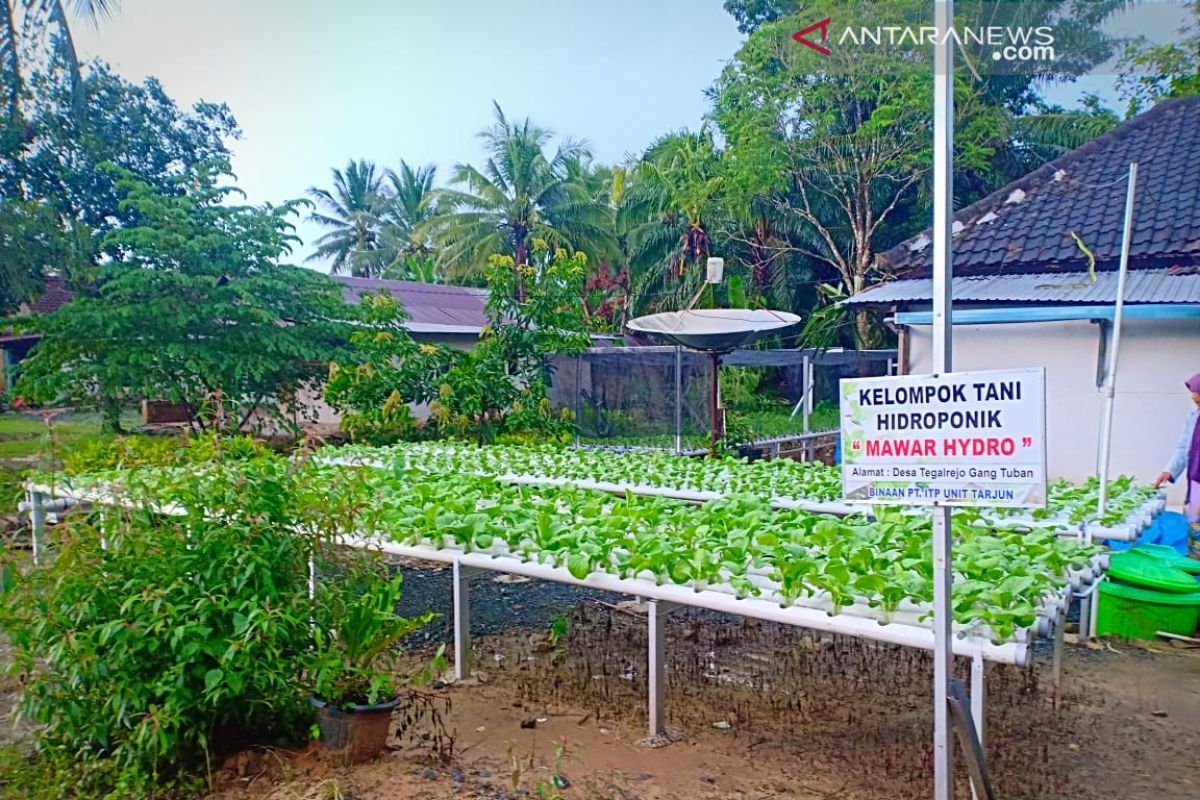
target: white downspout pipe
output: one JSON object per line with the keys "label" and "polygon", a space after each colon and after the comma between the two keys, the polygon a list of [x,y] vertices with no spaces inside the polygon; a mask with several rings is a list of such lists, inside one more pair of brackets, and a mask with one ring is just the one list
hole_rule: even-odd
{"label": "white downspout pipe", "polygon": [[1133,220],[1134,204],[1138,167],[1137,162],[1131,162],[1129,168],[1122,240],[1109,362],[1102,393],[1104,400],[1098,469],[1100,483],[1097,516],[1102,519],[1105,513],[1108,500],[1108,479],[1115,398],[1116,375],[1122,326],[1123,311]]}

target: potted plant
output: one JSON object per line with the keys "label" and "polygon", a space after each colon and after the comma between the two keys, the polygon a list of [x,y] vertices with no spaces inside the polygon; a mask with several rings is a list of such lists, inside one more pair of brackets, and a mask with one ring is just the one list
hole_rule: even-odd
{"label": "potted plant", "polygon": [[[401,576],[390,577],[372,568],[323,582],[314,629],[314,643],[311,679],[320,740],[326,748],[342,752],[352,764],[368,760],[384,750],[393,712],[399,703],[398,684],[411,679],[398,676],[398,653],[393,648],[403,638],[438,616],[430,612],[410,619],[395,613],[403,589]],[[442,660],[440,650],[434,664],[424,671],[426,676]]]}

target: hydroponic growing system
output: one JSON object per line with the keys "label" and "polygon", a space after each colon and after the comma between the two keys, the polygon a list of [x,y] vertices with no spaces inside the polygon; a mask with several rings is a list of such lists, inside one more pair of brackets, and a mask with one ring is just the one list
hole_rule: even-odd
{"label": "hydroponic growing system", "polygon": [[[649,733],[663,735],[665,715],[665,616],[687,606],[915,648],[932,650],[930,520],[926,513],[877,509],[873,518],[839,502],[838,472],[823,465],[785,461],[696,460],[655,453],[621,454],[556,449],[436,443],[377,448],[347,447],[318,453],[317,470],[355,470],[370,489],[374,520],[368,528],[349,523],[340,543],[450,565],[453,571],[454,667],[459,679],[470,672],[468,575],[483,569],[631,595],[648,601]],[[1087,592],[1102,575],[1106,557],[1091,543],[1082,509],[1097,487],[1053,486],[1045,512],[957,514],[955,518],[954,653],[972,659],[972,713],[982,737],[984,660],[1026,666],[1034,637],[1055,634],[1056,676],[1063,617],[1075,592]],[[221,482],[236,478],[237,461],[194,470],[159,469],[118,472],[31,482],[28,501],[37,558],[43,545],[45,512],[75,504],[112,505],[147,504],[163,514],[184,513],[172,488],[182,478]],[[1111,499],[1104,530],[1133,535],[1163,506],[1158,494],[1121,479],[1110,486]]]}

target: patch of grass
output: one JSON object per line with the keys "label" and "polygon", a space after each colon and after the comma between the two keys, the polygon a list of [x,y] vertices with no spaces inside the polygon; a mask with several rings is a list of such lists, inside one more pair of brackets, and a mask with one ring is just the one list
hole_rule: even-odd
{"label": "patch of grass", "polygon": [[30,750],[17,744],[8,743],[0,747],[0,797],[25,798],[29,800],[47,800],[64,797],[64,776],[60,774],[48,760],[36,758]]}
{"label": "patch of grass", "polygon": [[43,433],[45,429],[44,421],[22,413],[9,412],[0,414],[0,436],[5,435],[38,434]]}
{"label": "patch of grass", "polygon": [[[68,452],[90,442],[113,439],[113,434],[101,434],[101,419],[95,412],[69,411],[54,416],[52,423],[53,447],[45,418],[37,412],[7,412],[0,415],[0,460],[7,459],[41,462],[36,466],[50,466],[52,456]],[[132,414],[123,415],[122,423],[128,426],[136,425],[140,420]]]}

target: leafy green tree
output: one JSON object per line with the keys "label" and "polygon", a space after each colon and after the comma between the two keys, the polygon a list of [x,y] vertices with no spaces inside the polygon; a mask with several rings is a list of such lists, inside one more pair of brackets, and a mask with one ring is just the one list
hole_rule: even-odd
{"label": "leafy green tree", "polygon": [[[840,283],[847,295],[863,290],[872,275],[875,253],[925,226],[927,220],[930,113],[928,48],[834,47],[828,57],[793,42],[790,35],[822,17],[920,28],[931,23],[929,4],[906,0],[871,2],[848,0],[816,8],[794,0],[727,0],[725,7],[750,36],[713,88],[714,117],[726,139],[727,207],[740,229],[728,233],[757,264],[770,252],[820,279]],[[1038,95],[1039,87],[1079,76],[1114,54],[1115,41],[1099,23],[1125,4],[1115,0],[990,3],[968,1],[955,4],[959,28],[988,26],[1026,28],[1052,24],[1059,57],[1042,65],[1005,68],[971,45],[959,52],[956,97],[956,200],[964,205],[1106,131],[1116,122],[1112,115],[1093,105],[1077,111],[1048,106]],[[868,335],[864,314],[856,331],[860,340]],[[762,214],[768,205],[776,205],[776,213]]]}
{"label": "leafy green tree", "polygon": [[410,411],[410,405],[429,403],[436,397],[441,373],[453,357],[452,352],[439,346],[417,343],[404,327],[407,316],[401,303],[386,292],[363,294],[358,307],[355,330],[350,334],[351,349],[344,360],[331,362],[325,389],[325,400],[340,414],[342,427],[354,440],[375,444],[384,444],[416,436],[421,425]]}
{"label": "leafy green tree", "polygon": [[[721,159],[730,165],[724,180],[733,197],[763,197],[776,206],[776,215],[789,229],[788,246],[835,276],[851,296],[865,289],[874,268],[879,239],[886,235],[894,214],[916,198],[930,168],[931,84],[928,60],[886,47],[835,48],[829,56],[796,45],[790,35],[801,28],[804,17],[788,16],[758,26],[714,86],[714,117],[728,143]],[[959,90],[958,165],[965,170],[987,170],[1000,142],[994,123],[1000,112],[981,103],[964,83]],[[891,0],[871,5],[871,16],[919,24],[927,8],[909,0]],[[851,0],[827,12],[853,18],[860,4]],[[857,338],[861,343],[870,338],[869,320],[864,313],[858,321]]]}
{"label": "leafy green tree", "polygon": [[68,272],[90,253],[90,233],[73,225],[65,230],[58,216],[48,204],[42,202],[0,199],[0,251],[5,255],[0,261],[0,314],[11,313],[20,303],[34,299],[41,289],[44,275],[51,270]]}
{"label": "leafy green tree", "polygon": [[123,203],[116,174],[100,167],[112,163],[163,193],[182,191],[178,178],[193,171],[201,163],[229,158],[228,142],[241,134],[227,105],[200,101],[189,110],[180,108],[154,77],[136,85],[121,78],[105,63],[91,63],[82,82],[88,101],[81,116],[65,113],[71,101],[70,89],[43,77],[35,77],[26,114],[28,124],[19,149],[0,154],[0,188],[5,196],[48,201],[64,220],[75,221],[101,233],[136,224],[133,208]]}
{"label": "leafy green tree", "polygon": [[308,218],[331,229],[316,240],[316,250],[308,257],[309,261],[332,259],[331,272],[370,277],[383,267],[384,257],[380,250],[380,234],[387,203],[384,193],[384,175],[378,171],[374,163],[366,160],[350,160],[344,170],[332,169],[333,190],[310,187],[309,193],[319,207]]}
{"label": "leafy green tree", "polygon": [[[331,364],[325,397],[341,415],[343,428],[357,440],[378,443],[421,437],[458,437],[488,441],[507,436],[532,441],[563,438],[574,429],[570,417],[552,413],[546,394],[546,360],[548,355],[580,353],[590,342],[582,294],[588,259],[582,253],[550,252],[545,242],[534,240],[528,263],[518,267],[511,256],[493,256],[488,273],[488,325],[470,352],[414,341],[404,328],[405,314],[401,305],[385,293],[365,296],[351,341],[355,348],[344,359]],[[428,403],[429,420],[416,420],[409,406]]]}
{"label": "leafy green tree", "polygon": [[257,410],[276,417],[279,409],[297,410],[297,391],[322,379],[325,365],[340,352],[348,336],[346,307],[337,284],[317,272],[277,264],[295,240],[289,220],[298,203],[257,207],[224,203],[236,190],[219,184],[229,166],[217,161],[174,179],[174,190],[164,193],[119,168],[110,167],[125,198],[121,206],[135,216],[139,224],[107,233],[104,243],[124,256],[100,266],[96,281],[56,312],[34,320],[33,327],[44,336],[25,363],[17,391],[43,401],[61,399],[102,408],[110,426],[115,426],[121,402],[137,398],[162,398],[188,406],[198,427],[242,428]]}
{"label": "leafy green tree", "polygon": [[763,24],[774,21],[787,14],[798,10],[799,3],[795,0],[736,0],[724,0],[723,9],[736,19],[739,32],[745,34],[751,33]]}
{"label": "leafy green tree", "polygon": [[456,166],[451,181],[463,188],[442,190],[437,194],[441,210],[426,225],[449,277],[475,279],[482,277],[492,255],[510,255],[516,268],[530,263],[533,240],[540,239],[555,247],[572,247],[600,254],[610,254],[615,247],[605,209],[595,205],[586,188],[571,178],[572,165],[589,157],[586,145],[568,138],[561,141],[553,156],[546,153],[552,134],[527,120],[511,122],[496,104],[496,124],[480,133],[489,157],[482,169],[464,163]]}
{"label": "leafy green tree", "polygon": [[587,256],[578,252],[569,255],[562,247],[551,252],[545,241],[533,240],[527,263],[518,266],[512,256],[493,255],[488,273],[489,298],[486,308],[489,322],[472,351],[455,354],[439,385],[437,398],[431,406],[431,421],[441,430],[457,436],[489,441],[499,436],[528,437],[535,441],[565,437],[574,429],[569,416],[553,414],[546,393],[546,358],[553,354],[579,354],[591,344],[583,300],[583,286],[587,271]]}
{"label": "leafy green tree", "polygon": [[1194,0],[1188,5],[1189,17],[1180,30],[1178,40],[1170,43],[1154,45],[1141,38],[1127,45],[1121,64],[1123,68],[1118,88],[1128,105],[1128,112],[1132,115],[1164,98],[1200,94],[1200,0]]}

